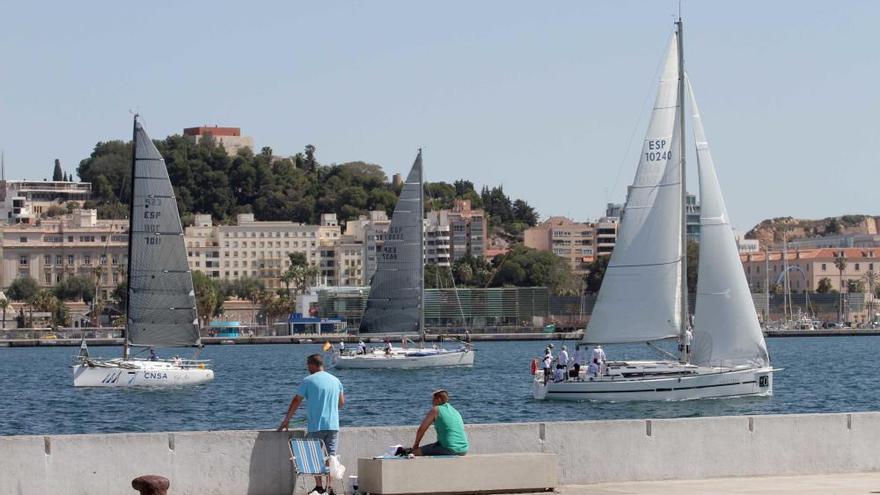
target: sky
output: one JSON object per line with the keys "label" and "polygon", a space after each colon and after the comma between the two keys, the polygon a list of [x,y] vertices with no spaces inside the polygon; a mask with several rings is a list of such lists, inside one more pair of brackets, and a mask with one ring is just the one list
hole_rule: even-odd
{"label": "sky", "polygon": [[[324,164],[360,160],[382,165],[389,175],[409,169],[418,147],[423,147],[427,180],[451,181],[464,177],[479,186],[501,184],[510,196],[527,200],[542,216],[565,215],[581,221],[602,216],[606,202],[622,202],[635,170],[664,50],[672,30],[677,1],[474,1],[151,2],[0,2],[0,147],[5,151],[7,179],[49,177],[56,157],[70,173],[99,141],[131,138],[131,111],[139,111],[147,131],[157,139],[195,125],[235,126],[277,154],[292,155],[312,143]],[[685,62],[696,93],[730,215],[737,228],[745,230],[764,218],[782,216],[813,218],[852,213],[877,214],[880,60],[880,2],[746,1],[727,2],[683,0]],[[699,189],[690,170],[689,190]]]}

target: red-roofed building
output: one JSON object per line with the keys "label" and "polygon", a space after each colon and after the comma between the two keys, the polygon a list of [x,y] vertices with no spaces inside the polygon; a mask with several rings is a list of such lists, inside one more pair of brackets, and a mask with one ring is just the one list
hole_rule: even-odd
{"label": "red-roofed building", "polygon": [[240,128],[234,127],[203,126],[199,127],[184,128],[183,135],[189,137],[196,143],[209,136],[218,144],[224,148],[228,154],[233,156],[237,154],[239,150],[247,147],[254,151],[254,142],[252,137],[246,136],[242,136]]}
{"label": "red-roofed building", "polygon": [[[742,254],[741,259],[749,284],[753,291],[763,291],[769,278],[770,286],[776,284],[785,269],[786,263],[789,268],[789,279],[792,292],[798,293],[806,291],[816,292],[822,279],[827,278],[834,289],[839,290],[844,286],[844,293],[849,280],[861,281],[867,289],[867,272],[880,273],[880,248],[813,248],[811,249],[789,249],[784,260],[782,251],[759,252]],[[841,275],[834,261],[841,255],[846,259],[846,266]]]}

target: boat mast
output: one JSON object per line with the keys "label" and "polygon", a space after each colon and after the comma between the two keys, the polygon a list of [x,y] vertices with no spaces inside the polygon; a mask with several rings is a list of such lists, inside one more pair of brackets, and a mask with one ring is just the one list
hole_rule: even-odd
{"label": "boat mast", "polygon": [[685,363],[689,360],[685,344],[686,333],[689,325],[689,319],[687,275],[687,203],[686,170],[685,116],[684,108],[685,82],[683,40],[683,24],[680,14],[676,23],[677,29],[678,67],[678,99],[679,125],[680,165],[681,215],[681,251],[682,255],[681,270],[681,306],[680,341],[681,345],[680,362]]}
{"label": "boat mast", "polygon": [[419,188],[420,194],[418,207],[419,211],[420,255],[420,309],[419,326],[420,342],[424,344],[425,340],[425,272],[424,268],[425,264],[425,239],[424,202],[424,186],[422,156],[422,149],[418,148],[419,175]]}
{"label": "boat mast", "polygon": [[123,331],[124,346],[123,353],[123,358],[128,359],[130,352],[130,347],[128,339],[128,325],[131,308],[131,298],[132,258],[133,233],[134,225],[134,203],[135,181],[137,143],[137,124],[138,114],[134,114],[133,122],[132,158],[130,186],[131,186],[130,194],[128,240],[127,278],[126,293],[126,302],[125,323]]}

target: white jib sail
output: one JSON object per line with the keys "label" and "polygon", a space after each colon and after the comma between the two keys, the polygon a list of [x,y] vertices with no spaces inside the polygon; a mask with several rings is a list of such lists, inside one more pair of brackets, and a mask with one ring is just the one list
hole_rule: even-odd
{"label": "white jib sail", "polygon": [[689,80],[687,80],[687,90],[690,96],[693,114],[693,124],[699,173],[701,209],[701,226],[697,294],[694,324],[694,337],[692,363],[699,365],[732,366],[745,365],[763,367],[769,364],[768,354],[751,295],[741,262],[699,112]]}
{"label": "white jib sail", "polygon": [[680,136],[678,110],[682,100],[678,92],[678,68],[677,35],[673,35],[668,50],[651,118],[634,181],[629,189],[617,239],[584,340],[590,343],[609,343],[642,342],[677,337],[680,331],[681,277],[681,181]]}

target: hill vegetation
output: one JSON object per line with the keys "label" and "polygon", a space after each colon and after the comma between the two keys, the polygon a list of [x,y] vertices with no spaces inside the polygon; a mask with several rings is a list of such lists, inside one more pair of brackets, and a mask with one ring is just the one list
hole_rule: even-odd
{"label": "hill vegetation", "polygon": [[[372,210],[384,210],[390,215],[396,204],[399,188],[393,185],[380,165],[359,161],[337,164],[323,165],[316,159],[316,148],[308,144],[303,152],[289,158],[275,157],[271,148],[265,147],[257,154],[245,149],[232,156],[210,139],[204,139],[197,144],[179,134],[154,142],[165,159],[184,222],[194,213],[209,213],[220,223],[232,223],[237,213],[253,213],[257,220],[273,221],[284,220],[317,224],[322,213],[336,213],[339,220],[344,222]],[[93,183],[94,201],[87,206],[97,208],[102,218],[127,218],[130,192],[131,142],[110,141],[98,143],[89,157],[81,161],[77,170],[80,179]],[[457,180],[452,183],[436,182],[426,184],[426,209],[450,208],[456,199],[470,199],[473,207],[485,209],[491,226],[517,238],[525,228],[537,224],[538,214],[525,200],[508,198],[501,187],[484,187],[478,193],[471,181]]]}

